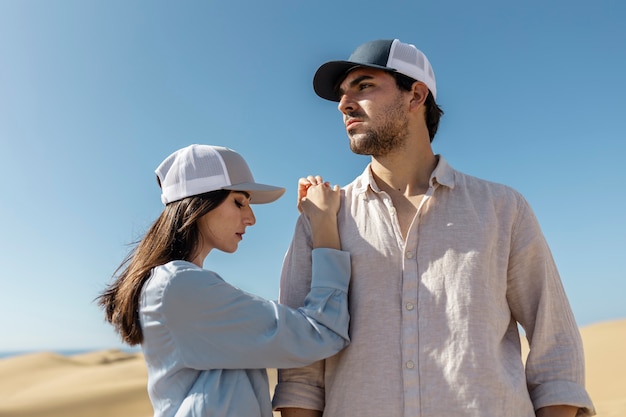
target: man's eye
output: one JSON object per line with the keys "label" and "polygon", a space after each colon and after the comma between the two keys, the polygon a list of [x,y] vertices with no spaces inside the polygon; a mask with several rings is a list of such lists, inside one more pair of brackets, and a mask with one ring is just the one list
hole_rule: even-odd
{"label": "man's eye", "polygon": [[362,90],[367,88],[371,86],[371,84],[367,83],[363,84],[361,84],[359,85],[359,89]]}
{"label": "man's eye", "polygon": [[240,208],[244,207],[244,204],[237,200],[234,200],[237,207]]}

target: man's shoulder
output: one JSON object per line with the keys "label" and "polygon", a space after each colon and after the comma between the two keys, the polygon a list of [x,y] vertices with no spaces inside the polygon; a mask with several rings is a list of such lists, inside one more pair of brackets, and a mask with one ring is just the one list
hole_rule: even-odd
{"label": "man's shoulder", "polygon": [[357,177],[351,182],[343,186],[342,189],[347,192],[352,193],[356,191],[362,190],[363,188],[367,187],[367,183],[360,176],[358,177]]}
{"label": "man's shoulder", "polygon": [[486,179],[473,175],[468,174],[457,170],[455,170],[455,186],[474,191],[482,191],[490,194],[515,197],[516,198],[521,196],[519,192],[511,186],[506,184]]}
{"label": "man's shoulder", "polygon": [[351,196],[355,194],[359,194],[367,190],[370,184],[369,165],[364,171],[350,182],[346,185],[341,188],[346,196]]}

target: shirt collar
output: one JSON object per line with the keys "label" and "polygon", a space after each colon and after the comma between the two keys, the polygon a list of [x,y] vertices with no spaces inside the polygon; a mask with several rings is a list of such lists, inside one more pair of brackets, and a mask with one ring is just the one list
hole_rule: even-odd
{"label": "shirt collar", "polygon": [[[455,185],[455,171],[445,160],[442,155],[435,155],[438,159],[437,165],[432,173],[429,182],[429,186],[434,187],[438,185],[442,185],[453,189]],[[355,189],[358,194],[364,193],[369,189],[379,194],[380,190],[374,179],[371,169],[371,163],[369,163],[361,175],[359,176],[355,185]]]}
{"label": "shirt collar", "polygon": [[431,187],[435,186],[437,184],[445,186],[449,188],[454,189],[455,183],[455,171],[445,160],[442,155],[436,155],[438,159],[438,163],[431,175],[429,183]]}

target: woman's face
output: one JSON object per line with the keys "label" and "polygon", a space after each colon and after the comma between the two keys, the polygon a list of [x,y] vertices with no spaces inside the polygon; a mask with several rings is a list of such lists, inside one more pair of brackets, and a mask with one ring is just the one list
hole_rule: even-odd
{"label": "woman's face", "polygon": [[245,192],[232,191],[224,201],[216,208],[212,210],[199,219],[198,225],[203,245],[203,251],[206,255],[213,249],[217,249],[228,253],[232,253],[236,251],[239,243],[243,238],[247,227],[255,224],[256,220],[252,210],[249,204],[250,198],[249,194]]}

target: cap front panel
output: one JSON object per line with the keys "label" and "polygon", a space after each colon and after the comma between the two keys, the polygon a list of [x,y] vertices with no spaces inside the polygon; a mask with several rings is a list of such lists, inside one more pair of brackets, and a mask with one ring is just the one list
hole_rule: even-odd
{"label": "cap front panel", "polygon": [[358,47],[349,58],[348,61],[355,63],[375,65],[385,67],[387,66],[393,41],[389,40],[378,40],[376,41],[369,42]]}

